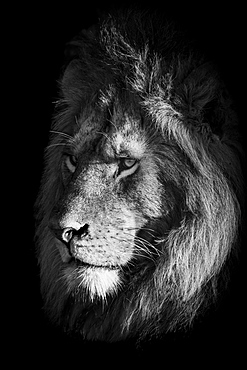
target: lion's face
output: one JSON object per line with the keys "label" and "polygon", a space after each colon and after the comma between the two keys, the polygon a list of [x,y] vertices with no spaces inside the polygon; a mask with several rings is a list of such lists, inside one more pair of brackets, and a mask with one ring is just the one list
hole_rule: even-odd
{"label": "lion's face", "polygon": [[238,153],[237,120],[225,89],[212,65],[195,56],[174,38],[175,34],[167,25],[155,31],[157,21],[150,25],[150,17],[139,16],[140,26],[135,14],[124,19],[110,17],[97,28],[82,33],[72,43],[76,51],[65,70],[60,82],[60,97],[52,126],[50,142],[46,150],[46,164],[40,193],[37,202],[37,249],[41,274],[41,289],[47,311],[54,322],[89,339],[117,340],[132,336],[142,337],[173,330],[190,324],[201,307],[207,306],[214,295],[222,268],[234,249],[240,216],[241,176]]}
{"label": "lion's face", "polygon": [[116,103],[110,121],[105,122],[103,113],[99,108],[97,113],[90,113],[83,115],[77,119],[77,131],[62,150],[60,159],[61,165],[60,169],[64,186],[64,191],[54,209],[50,226],[55,233],[54,239],[64,264],[63,273],[69,288],[73,289],[76,285],[84,289],[93,299],[95,295],[102,297],[117,290],[122,283],[121,270],[136,263],[138,259],[156,259],[158,251],[153,240],[158,237],[157,225],[164,216],[164,207],[168,214],[169,206],[165,206],[165,198],[164,189],[159,178],[159,170],[158,161],[155,157],[155,143],[151,146],[147,131],[143,127],[141,115],[126,107],[122,108]]}

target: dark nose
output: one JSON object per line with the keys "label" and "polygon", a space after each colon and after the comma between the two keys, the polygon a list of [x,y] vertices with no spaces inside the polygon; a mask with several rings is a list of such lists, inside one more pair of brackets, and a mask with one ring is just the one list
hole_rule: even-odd
{"label": "dark nose", "polygon": [[61,237],[64,242],[69,243],[76,231],[75,229],[68,227],[69,228],[64,228],[62,231]]}
{"label": "dark nose", "polygon": [[73,236],[73,232],[77,230],[74,229],[69,227],[67,228],[62,229],[51,227],[50,228],[50,229],[56,237],[58,239],[64,242],[69,243]]}
{"label": "dark nose", "polygon": [[88,229],[89,225],[87,224],[80,228],[78,230],[71,227],[63,228],[64,229],[60,228],[54,227],[54,223],[53,225],[50,225],[50,228],[56,237],[57,238],[63,242],[68,243],[69,243],[74,236],[77,235],[81,237],[86,236],[88,233]]}

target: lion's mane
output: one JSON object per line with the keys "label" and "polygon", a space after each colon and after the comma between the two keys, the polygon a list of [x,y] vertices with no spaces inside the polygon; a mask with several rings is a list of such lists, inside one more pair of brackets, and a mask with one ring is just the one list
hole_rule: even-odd
{"label": "lion's mane", "polygon": [[[238,231],[240,219],[241,187],[240,150],[236,116],[231,107],[231,100],[216,70],[203,56],[198,56],[176,33],[171,25],[159,24],[144,15],[139,16],[130,12],[124,15],[110,16],[88,31],[84,31],[68,45],[68,62],[60,82],[61,91],[53,124],[50,143],[46,151],[46,163],[40,192],[37,202],[37,251],[41,272],[41,287],[46,309],[54,321],[69,331],[79,332],[87,339],[118,340],[132,336],[143,337],[175,330],[190,325],[196,315],[216,296],[220,273],[237,248]],[[103,300],[99,299],[91,300],[74,291],[68,291],[61,277],[63,264],[48,226],[52,211],[61,198],[64,191],[60,172],[61,140],[67,140],[77,122],[76,118],[86,107],[96,104],[107,107],[119,91],[127,92],[144,116],[144,129],[152,130],[153,142],[158,135],[161,140],[157,152],[157,162],[164,193],[168,194],[173,206],[159,238],[159,254],[154,263],[148,259],[138,267],[126,269],[125,286]],[[165,220],[168,211],[164,209],[163,214]],[[64,134],[56,136],[56,131]],[[149,269],[149,264],[153,264],[153,269]]]}

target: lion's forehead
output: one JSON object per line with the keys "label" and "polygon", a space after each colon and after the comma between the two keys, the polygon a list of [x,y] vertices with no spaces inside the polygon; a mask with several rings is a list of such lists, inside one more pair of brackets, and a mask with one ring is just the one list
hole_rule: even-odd
{"label": "lion's forehead", "polygon": [[120,155],[133,157],[138,159],[142,157],[147,149],[147,135],[141,126],[142,118],[140,114],[132,109],[115,106],[112,111],[110,117],[106,117],[105,113],[97,109],[81,114],[77,121],[79,128],[78,132],[75,134],[73,142],[75,149],[78,154],[82,151],[88,150],[103,151],[108,157],[112,157]]}

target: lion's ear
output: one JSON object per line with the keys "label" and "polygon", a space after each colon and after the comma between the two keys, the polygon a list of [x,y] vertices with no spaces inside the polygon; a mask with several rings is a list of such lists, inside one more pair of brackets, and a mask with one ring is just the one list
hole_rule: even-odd
{"label": "lion's ear", "polygon": [[64,56],[65,54],[65,63],[68,65],[72,60],[77,58],[79,57],[79,53],[81,45],[81,40],[73,40],[71,41],[65,45]]}
{"label": "lion's ear", "polygon": [[222,137],[226,123],[229,119],[228,115],[232,101],[224,85],[221,81],[218,73],[212,63],[205,63],[192,71],[183,82],[183,94],[185,97],[185,101],[188,119],[200,130],[200,126],[204,128],[208,126],[212,132],[220,138]]}
{"label": "lion's ear", "polygon": [[63,69],[62,77],[60,83],[62,93],[62,97],[68,102],[74,104],[74,103],[79,104],[83,96],[82,87],[86,88],[83,79],[80,72],[82,68],[82,61],[85,60],[85,61],[90,60],[91,54],[94,49],[93,44],[94,46],[95,35],[97,31],[96,27],[93,26],[86,30],[83,30],[73,39],[67,44],[64,52],[65,56],[65,61]]}
{"label": "lion's ear", "polygon": [[211,63],[204,63],[198,67],[193,70],[186,78],[183,83],[183,86],[187,102],[189,105],[189,111],[196,114],[198,112],[202,111],[207,104],[211,102],[214,98],[218,83],[217,82],[217,77],[215,69]]}
{"label": "lion's ear", "polygon": [[82,53],[84,48],[87,48],[87,45],[93,41],[97,32],[97,27],[94,25],[87,29],[83,29],[78,35],[65,45],[64,56],[65,54],[65,64],[67,65],[73,60],[79,58]]}

